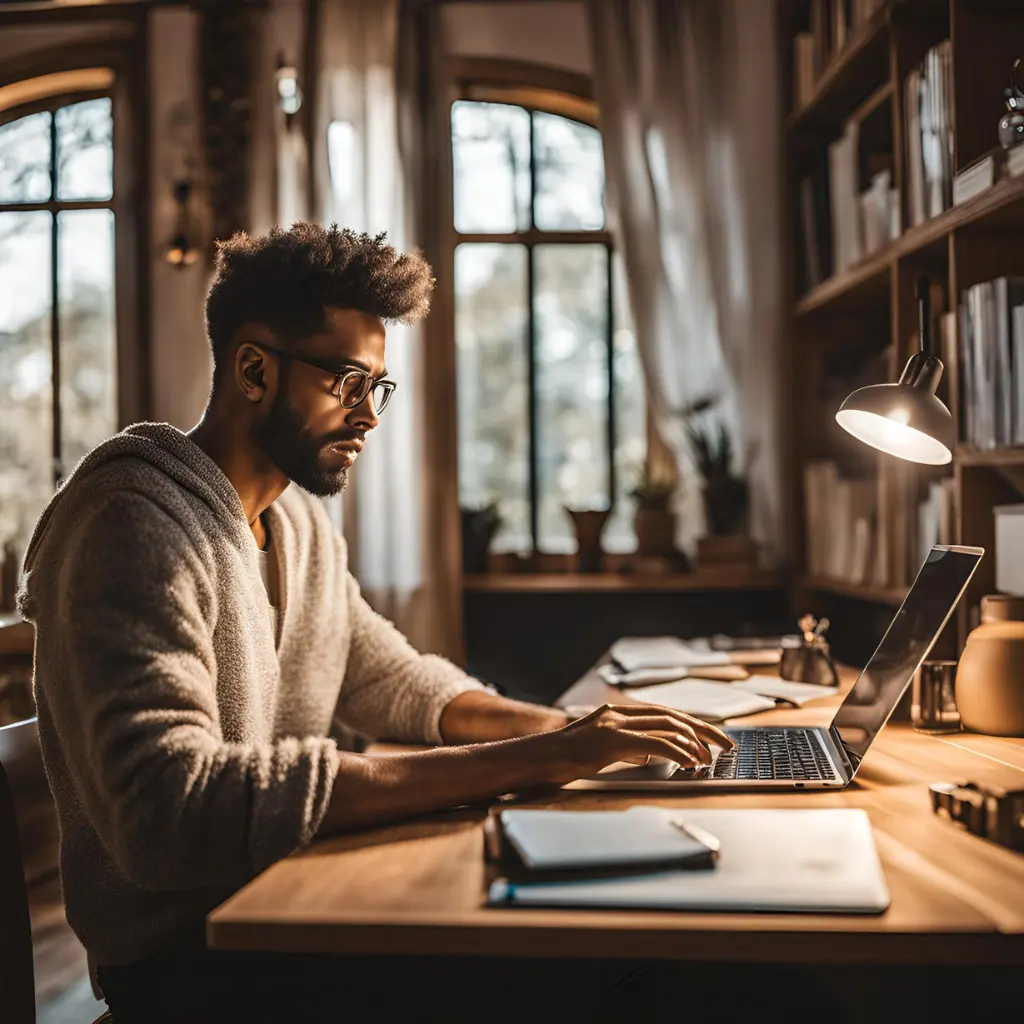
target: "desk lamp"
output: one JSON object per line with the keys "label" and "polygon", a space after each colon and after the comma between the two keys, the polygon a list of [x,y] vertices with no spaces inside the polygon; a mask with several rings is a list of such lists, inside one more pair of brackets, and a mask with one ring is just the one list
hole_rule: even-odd
{"label": "desk lamp", "polygon": [[839,425],[863,442],[888,454],[913,462],[934,465],[949,464],[956,441],[950,410],[936,397],[935,392],[943,371],[943,364],[931,348],[929,307],[929,279],[923,276],[916,281],[919,312],[920,351],[911,356],[898,383],[868,386],[855,391],[845,400],[835,417]]}

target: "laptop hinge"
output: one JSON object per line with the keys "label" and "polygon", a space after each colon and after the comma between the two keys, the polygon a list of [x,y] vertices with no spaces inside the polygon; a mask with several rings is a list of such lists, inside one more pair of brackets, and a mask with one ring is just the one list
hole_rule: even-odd
{"label": "laptop hinge", "polygon": [[847,774],[847,782],[852,781],[862,761],[862,757],[846,744],[833,724],[829,727],[828,732],[833,744],[833,749],[837,751],[842,759],[842,766]]}

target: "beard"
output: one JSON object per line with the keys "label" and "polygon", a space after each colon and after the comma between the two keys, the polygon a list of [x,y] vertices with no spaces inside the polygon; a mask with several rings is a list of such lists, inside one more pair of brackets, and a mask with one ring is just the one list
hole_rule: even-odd
{"label": "beard", "polygon": [[301,418],[289,401],[286,392],[282,389],[277,392],[267,417],[256,429],[256,442],[262,451],[289,479],[308,492],[318,497],[330,497],[342,491],[347,484],[347,469],[330,469],[322,465],[321,454],[325,444],[330,443],[330,439],[315,439],[304,426]]}

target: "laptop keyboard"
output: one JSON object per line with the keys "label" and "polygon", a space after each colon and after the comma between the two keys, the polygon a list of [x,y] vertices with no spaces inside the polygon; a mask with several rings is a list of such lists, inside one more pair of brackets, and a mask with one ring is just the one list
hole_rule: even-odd
{"label": "laptop keyboard", "polygon": [[738,746],[735,750],[721,752],[713,765],[706,770],[706,777],[714,779],[741,780],[787,779],[798,780],[836,780],[836,774],[822,746],[811,730],[795,728],[757,728],[756,729],[729,731]]}

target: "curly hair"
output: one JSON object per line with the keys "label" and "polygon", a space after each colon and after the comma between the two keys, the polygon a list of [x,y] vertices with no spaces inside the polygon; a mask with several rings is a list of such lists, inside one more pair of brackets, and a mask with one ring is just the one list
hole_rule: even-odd
{"label": "curly hair", "polygon": [[266,326],[288,342],[327,330],[326,307],[350,308],[391,322],[414,323],[428,314],[434,283],[432,269],[418,250],[402,254],[389,244],[384,233],[374,236],[333,225],[328,228],[309,222],[299,222],[286,229],[275,226],[267,235],[254,238],[243,232],[217,244],[216,273],[206,301],[206,327],[214,358],[214,380],[218,380],[230,341],[243,323],[256,323]]}

